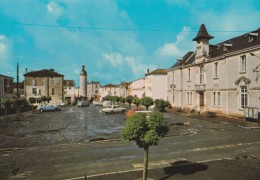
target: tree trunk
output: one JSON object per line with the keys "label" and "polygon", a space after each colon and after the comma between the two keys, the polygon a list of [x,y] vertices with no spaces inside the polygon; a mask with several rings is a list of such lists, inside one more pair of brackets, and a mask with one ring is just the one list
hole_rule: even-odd
{"label": "tree trunk", "polygon": [[147,180],[147,173],[148,165],[148,161],[149,147],[144,147],[144,158],[143,173],[143,180]]}
{"label": "tree trunk", "polygon": [[8,108],[6,106],[5,109],[5,117],[7,117]]}

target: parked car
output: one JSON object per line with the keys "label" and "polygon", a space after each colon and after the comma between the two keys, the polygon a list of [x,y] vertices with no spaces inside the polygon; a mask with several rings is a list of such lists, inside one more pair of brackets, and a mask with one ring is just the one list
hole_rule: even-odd
{"label": "parked car", "polygon": [[77,106],[80,107],[88,107],[90,103],[87,101],[78,101]]}
{"label": "parked car", "polygon": [[112,103],[111,101],[103,101],[103,104],[102,102],[103,107],[107,107],[113,104]]}
{"label": "parked car", "polygon": [[118,112],[116,113],[122,112],[123,114],[126,110],[126,108],[122,107],[121,107],[118,105],[113,105],[109,106],[105,108],[101,109],[101,112],[109,113],[112,114],[110,113],[115,113]]}
{"label": "parked car", "polygon": [[60,102],[59,105],[61,107],[65,107],[66,105],[64,102]]}
{"label": "parked car", "polygon": [[35,109],[42,112],[49,111],[58,111],[62,110],[58,107],[53,105],[40,105]]}
{"label": "parked car", "polygon": [[145,109],[143,108],[132,108],[126,113],[126,117],[129,117],[133,115],[135,111],[142,111]]}

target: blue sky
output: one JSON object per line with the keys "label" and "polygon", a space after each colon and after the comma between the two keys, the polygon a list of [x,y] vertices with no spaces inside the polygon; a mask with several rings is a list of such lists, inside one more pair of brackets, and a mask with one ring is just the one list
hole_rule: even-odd
{"label": "blue sky", "polygon": [[78,82],[81,66],[85,64],[88,75],[88,81],[99,81],[104,85],[108,83],[117,84],[124,81],[129,82],[144,76],[146,69],[167,68],[171,66],[188,51],[193,50],[195,45],[192,40],[196,35],[200,25],[204,22],[210,34],[215,37],[210,43],[214,44],[256,29],[260,27],[260,0],[254,0],[182,0],[58,0],[0,0],[0,73],[16,78],[16,63],[19,62],[20,68],[20,79],[22,79],[26,68],[30,70],[53,69],[57,72],[65,75],[65,79],[72,79]]}

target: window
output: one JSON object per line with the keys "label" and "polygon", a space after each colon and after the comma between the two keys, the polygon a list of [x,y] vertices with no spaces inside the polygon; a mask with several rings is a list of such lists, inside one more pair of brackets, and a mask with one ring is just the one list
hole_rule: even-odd
{"label": "window", "polygon": [[172,71],[172,80],[174,83],[174,71]]}
{"label": "window", "polygon": [[98,90],[95,90],[95,94],[98,94]]}
{"label": "window", "polygon": [[218,63],[216,63],[218,62],[214,63],[214,78],[218,78]]}
{"label": "window", "polygon": [[52,95],[54,95],[54,88],[52,88]]}
{"label": "window", "polygon": [[33,85],[36,86],[38,85],[38,80],[33,80]]}
{"label": "window", "polygon": [[39,89],[39,95],[41,95],[41,89]]}
{"label": "window", "polygon": [[190,81],[190,74],[191,76],[190,67],[188,70],[188,81]]}
{"label": "window", "polygon": [[174,103],[175,101],[175,94],[174,89],[172,93],[172,99]]}
{"label": "window", "polygon": [[247,88],[246,86],[241,86],[240,90],[241,98],[241,108],[243,108],[247,107],[248,103],[248,97],[247,93],[248,95]]}
{"label": "window", "polygon": [[203,66],[200,66],[200,71],[199,78],[199,82],[200,84],[204,84],[204,71],[203,73],[204,69]]}
{"label": "window", "polygon": [[37,95],[37,88],[32,88],[32,94]]}
{"label": "window", "polygon": [[215,92],[211,93],[213,94],[213,106],[220,107],[221,105],[221,92]]}
{"label": "window", "polygon": [[246,56],[244,55],[240,57],[240,69],[241,67],[240,71],[242,72],[246,72]]}
{"label": "window", "polygon": [[192,104],[192,92],[187,92],[187,104]]}

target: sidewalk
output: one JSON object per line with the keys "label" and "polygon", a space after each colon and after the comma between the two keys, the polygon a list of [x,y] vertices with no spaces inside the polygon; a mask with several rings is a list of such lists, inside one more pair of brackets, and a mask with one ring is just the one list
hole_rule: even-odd
{"label": "sidewalk", "polygon": [[[249,180],[259,179],[260,175],[260,159],[252,159],[250,160],[219,160],[204,162],[191,162],[185,161],[173,164],[167,167],[163,167],[159,168],[151,169],[148,170],[148,179],[159,180],[184,179],[221,179],[225,180],[234,179],[251,179]],[[119,172],[101,175],[87,176],[86,175],[86,179],[91,180],[123,180],[121,179],[128,180],[138,180],[142,178],[142,170],[135,170],[137,171]],[[78,178],[72,178],[75,179],[85,179],[85,177],[80,177]]]}
{"label": "sidewalk", "polygon": [[260,124],[259,124],[252,122],[246,121],[242,119],[227,117],[219,117],[221,116],[212,117],[201,114],[197,114],[187,113],[177,112],[173,110],[168,110],[167,113],[169,113],[179,115],[184,115],[189,117],[198,119],[203,120],[212,121],[218,123],[225,123],[242,127],[249,128],[260,128]]}

